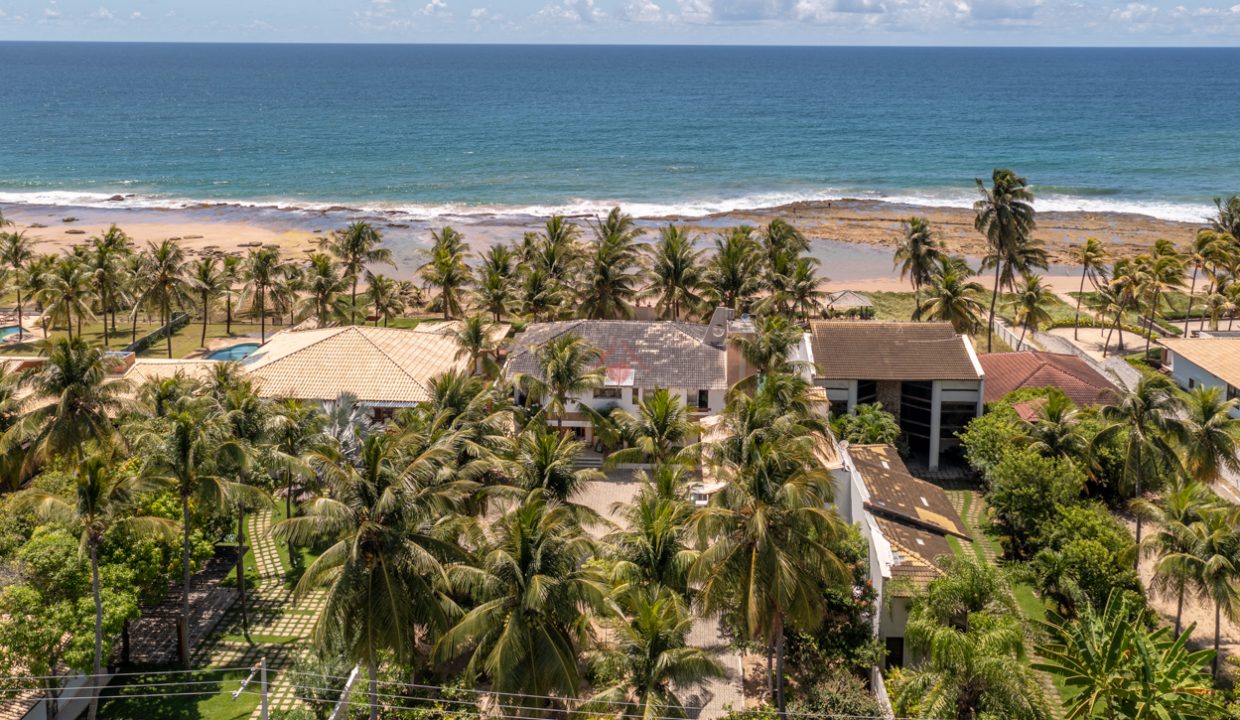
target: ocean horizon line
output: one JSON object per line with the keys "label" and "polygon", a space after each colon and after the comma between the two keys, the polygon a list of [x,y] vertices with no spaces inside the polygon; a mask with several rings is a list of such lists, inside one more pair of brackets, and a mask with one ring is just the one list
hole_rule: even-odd
{"label": "ocean horizon line", "polygon": [[652,42],[634,43],[612,42],[434,42],[384,41],[362,42],[352,41],[296,40],[256,41],[244,40],[174,40],[22,39],[0,38],[0,45],[157,45],[180,46],[282,46],[323,47],[373,46],[446,48],[463,47],[529,48],[546,47],[573,48],[684,48],[707,49],[711,48],[766,49],[808,49],[873,50],[892,49],[927,50],[987,50],[1010,51],[1033,50],[1128,50],[1143,52],[1164,50],[1187,51],[1239,51],[1240,43],[1229,45],[1198,45],[1050,44],[1013,45],[1001,44],[899,44],[889,43],[851,44],[830,43],[814,44],[795,43],[789,44],[774,43],[720,42],[699,43],[689,42]]}

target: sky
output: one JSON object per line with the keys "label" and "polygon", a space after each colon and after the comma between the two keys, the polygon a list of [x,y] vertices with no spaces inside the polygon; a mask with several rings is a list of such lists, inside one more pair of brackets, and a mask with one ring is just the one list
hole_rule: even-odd
{"label": "sky", "polygon": [[192,41],[223,42],[740,44],[774,45],[905,45],[1240,46],[1240,0],[781,0],[0,0],[0,40]]}

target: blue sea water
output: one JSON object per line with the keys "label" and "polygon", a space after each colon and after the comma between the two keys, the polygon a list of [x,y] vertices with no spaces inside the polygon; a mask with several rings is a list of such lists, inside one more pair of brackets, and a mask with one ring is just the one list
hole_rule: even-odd
{"label": "blue sea water", "polygon": [[964,205],[973,199],[973,179],[1010,165],[1032,180],[1044,209],[1133,210],[1171,219],[1198,219],[1215,196],[1240,192],[1240,49],[800,48],[742,47],[270,45],[29,43],[0,43],[0,202],[78,205],[103,204],[113,193],[133,194],[128,206],[173,206],[190,201],[396,209],[418,218],[446,214],[584,211],[620,201],[639,214],[698,214],[807,199],[874,197],[921,204]]}

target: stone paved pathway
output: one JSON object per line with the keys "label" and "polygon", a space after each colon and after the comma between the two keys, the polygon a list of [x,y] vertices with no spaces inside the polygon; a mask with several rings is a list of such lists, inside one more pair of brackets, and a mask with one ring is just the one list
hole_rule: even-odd
{"label": "stone paved pathway", "polygon": [[[290,709],[298,705],[293,687],[287,680],[285,671],[307,651],[309,637],[325,600],[324,592],[315,592],[294,606],[291,591],[285,583],[285,569],[271,534],[271,511],[265,511],[251,516],[247,521],[248,541],[253,545],[256,568],[260,579],[258,587],[247,596],[250,624],[250,636],[256,643],[252,646],[243,639],[240,608],[235,606],[222,623],[214,641],[204,646],[195,657],[196,664],[217,667],[236,667],[252,665],[265,656],[268,666],[269,704],[271,710]],[[260,717],[260,710],[256,708],[251,720]]]}

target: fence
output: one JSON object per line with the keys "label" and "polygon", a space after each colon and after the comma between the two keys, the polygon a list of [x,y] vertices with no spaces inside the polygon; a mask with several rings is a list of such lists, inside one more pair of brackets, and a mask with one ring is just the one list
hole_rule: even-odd
{"label": "fence", "polygon": [[167,324],[143,336],[124,348],[123,352],[139,353],[147,349],[157,340],[163,339],[167,335],[173,333],[188,324],[190,317],[187,313],[181,312],[173,315]]}

